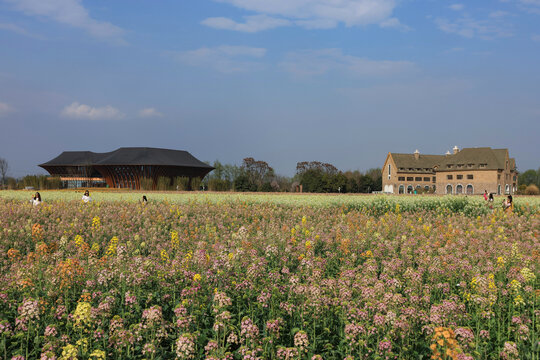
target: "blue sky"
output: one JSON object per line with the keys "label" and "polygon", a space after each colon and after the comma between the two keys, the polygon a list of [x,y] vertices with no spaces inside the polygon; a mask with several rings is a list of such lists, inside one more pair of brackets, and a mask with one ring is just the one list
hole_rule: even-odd
{"label": "blue sky", "polygon": [[9,160],[11,177],[44,172],[35,165],[49,160],[65,150],[111,151],[121,146],[148,146],[188,150],[199,159],[239,164],[247,156],[266,161],[280,174],[293,175],[297,161],[328,161],[344,171],[382,166],[388,151],[442,154],[454,146],[508,148],[520,170],[540,167],[540,0],[457,1],[433,0],[181,0],[0,0],[0,156]]}

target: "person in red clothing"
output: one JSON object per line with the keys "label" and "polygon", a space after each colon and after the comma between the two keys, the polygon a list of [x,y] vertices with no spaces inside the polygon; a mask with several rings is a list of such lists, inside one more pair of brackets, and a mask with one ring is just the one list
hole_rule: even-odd
{"label": "person in red clothing", "polygon": [[485,201],[488,201],[488,194],[486,189],[483,195]]}

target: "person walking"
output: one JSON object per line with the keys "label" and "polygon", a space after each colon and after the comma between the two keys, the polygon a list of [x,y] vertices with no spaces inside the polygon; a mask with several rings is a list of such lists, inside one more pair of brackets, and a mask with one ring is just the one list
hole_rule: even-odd
{"label": "person walking", "polygon": [[503,210],[507,213],[513,213],[514,206],[513,205],[513,200],[512,195],[508,195],[507,199],[504,201],[503,202]]}
{"label": "person walking", "polygon": [[488,201],[488,194],[486,189],[483,195],[485,201]]}
{"label": "person walking", "polygon": [[86,189],[82,197],[82,201],[85,203],[88,203],[92,201],[91,197],[90,197],[88,189],[87,191]]}
{"label": "person walking", "polygon": [[39,192],[36,192],[34,196],[31,201],[34,206],[40,205],[42,202],[41,196]]}

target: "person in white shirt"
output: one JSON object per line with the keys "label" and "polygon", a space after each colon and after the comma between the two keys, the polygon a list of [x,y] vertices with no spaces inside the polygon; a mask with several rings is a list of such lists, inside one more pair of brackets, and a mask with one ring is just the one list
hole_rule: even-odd
{"label": "person in white shirt", "polygon": [[35,206],[40,205],[42,202],[41,197],[39,192],[36,192],[34,196],[31,201],[31,203]]}
{"label": "person in white shirt", "polygon": [[85,190],[84,195],[82,197],[82,201],[86,203],[91,202],[92,200],[89,194],[89,191],[87,190]]}

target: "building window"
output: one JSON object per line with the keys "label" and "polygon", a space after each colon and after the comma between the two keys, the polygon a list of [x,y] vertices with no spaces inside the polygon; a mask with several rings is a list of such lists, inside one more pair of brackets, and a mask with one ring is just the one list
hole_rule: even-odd
{"label": "building window", "polygon": [[453,166],[453,164],[447,164],[447,168],[452,168]]}
{"label": "building window", "polygon": [[434,184],[436,182],[436,178],[437,177],[433,176],[432,181]]}
{"label": "building window", "polygon": [[391,177],[391,164],[388,164],[388,179],[392,178]]}
{"label": "building window", "polygon": [[501,176],[501,174],[498,174],[498,180],[500,180]]}
{"label": "building window", "polygon": [[466,192],[468,195],[472,195],[474,192],[473,186],[474,185],[468,184],[466,188]]}
{"label": "building window", "polygon": [[457,175],[456,179],[457,178],[459,180],[463,179],[463,175]]}
{"label": "building window", "polygon": [[413,181],[413,177],[407,177],[407,181]]}
{"label": "building window", "polygon": [[457,168],[462,168],[463,166],[463,164],[459,164],[458,163]]}
{"label": "building window", "polygon": [[425,177],[424,176],[423,181],[428,182],[430,181],[430,178],[429,177]]}
{"label": "building window", "polygon": [[467,179],[472,180],[473,178],[473,174],[468,174],[467,177]]}
{"label": "building window", "polygon": [[452,194],[452,185],[448,184],[446,187],[446,194]]}
{"label": "building window", "polygon": [[513,179],[513,181],[516,181],[516,176],[514,174]]}
{"label": "building window", "polygon": [[467,165],[468,168],[473,168],[473,165],[475,164],[470,163],[468,164]]}
{"label": "building window", "polygon": [[405,181],[405,177],[398,177],[398,181]]}
{"label": "building window", "polygon": [[400,185],[398,189],[398,193],[400,194],[404,194],[404,185]]}
{"label": "building window", "polygon": [[415,177],[415,181],[422,181],[422,177]]}
{"label": "building window", "polygon": [[425,187],[424,185],[424,188],[425,192],[429,192],[430,188],[427,184]]}
{"label": "building window", "polygon": [[487,164],[483,163],[485,164],[480,164],[479,167],[482,168],[486,168],[487,166]]}
{"label": "building window", "polygon": [[463,192],[463,186],[460,184],[459,183],[456,187],[456,194],[462,194]]}
{"label": "building window", "polygon": [[453,175],[447,175],[447,179],[450,180],[454,179],[453,178]]}
{"label": "building window", "polygon": [[497,194],[500,195],[501,193],[501,185],[500,184],[498,185]]}
{"label": "building window", "polygon": [[407,192],[408,194],[412,194],[413,192],[413,187],[412,185],[408,185],[407,188]]}
{"label": "building window", "polygon": [[511,185],[507,184],[505,186],[505,194],[510,194],[510,186]]}

